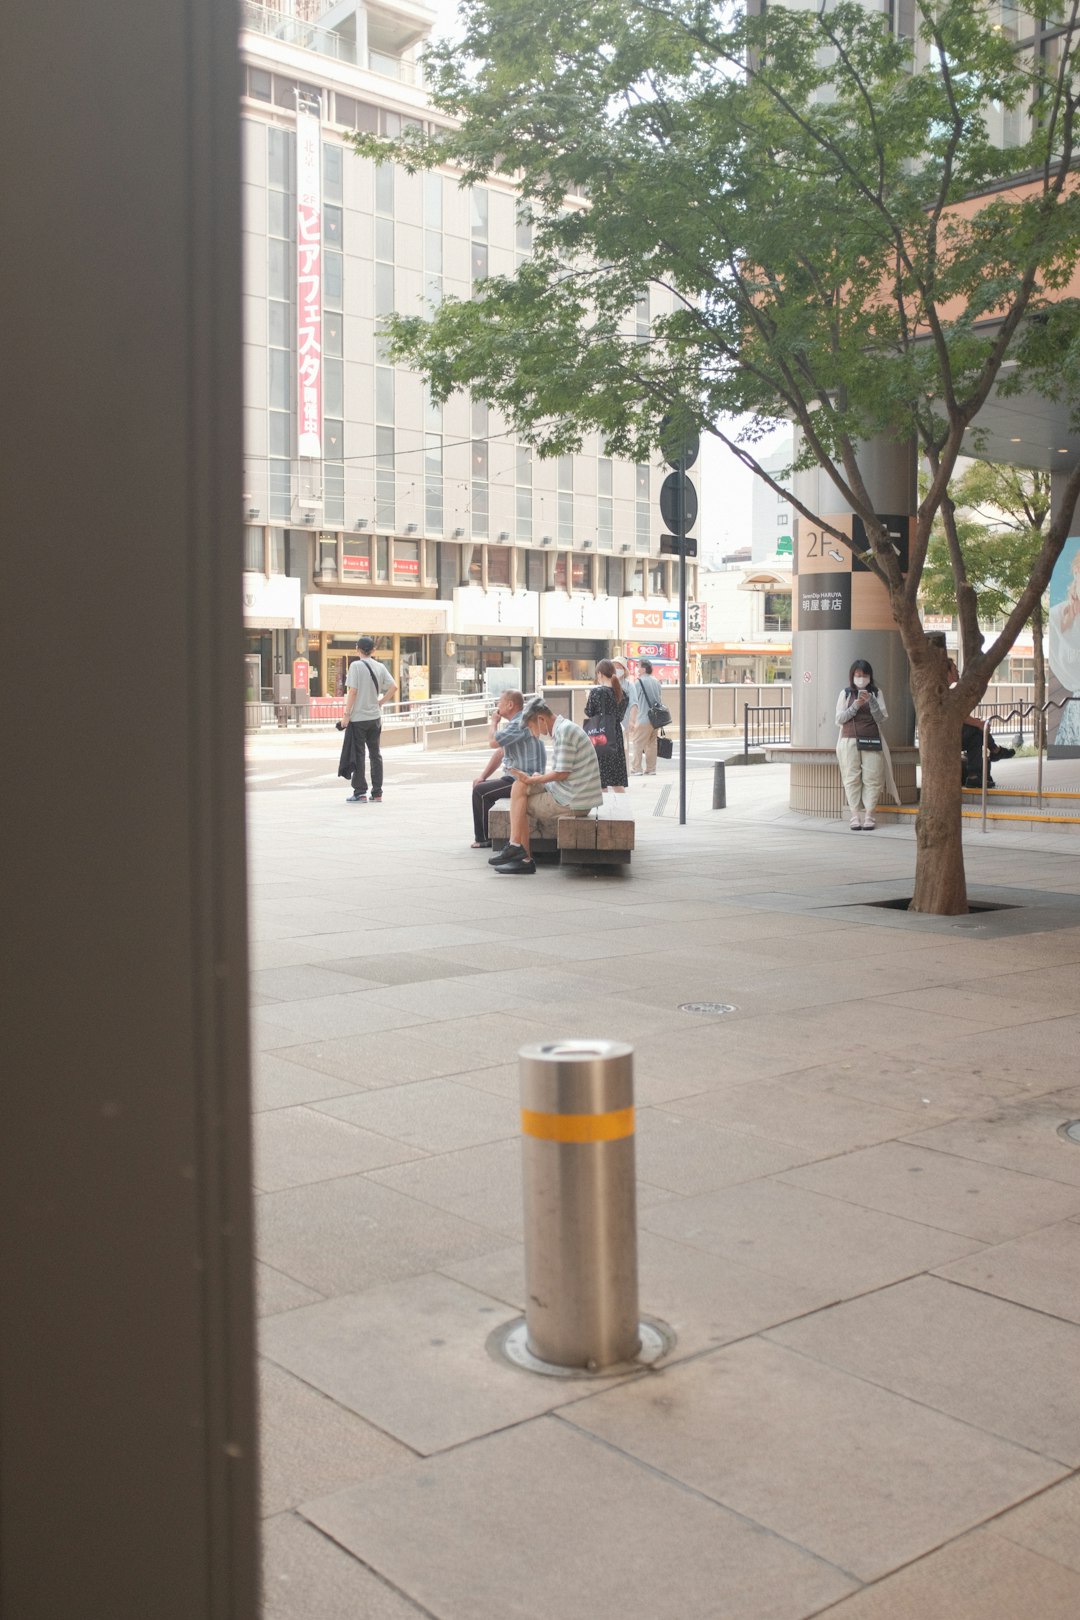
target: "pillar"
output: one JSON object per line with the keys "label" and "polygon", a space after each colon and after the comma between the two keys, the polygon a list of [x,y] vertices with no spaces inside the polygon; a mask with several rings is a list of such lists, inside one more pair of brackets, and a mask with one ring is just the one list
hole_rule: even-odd
{"label": "pillar", "polygon": [[[809,814],[832,817],[844,814],[844,800],[835,751],[837,735],[835,712],[838,693],[847,685],[851,663],[858,657],[869,661],[890,711],[885,734],[902,803],[915,801],[914,708],[910,692],[908,662],[883,583],[848,550],[803,517],[797,515],[793,577],[792,700],[790,808]],[[904,558],[917,499],[917,459],[912,444],[880,439],[861,447],[860,467],[879,516],[885,517]],[[857,539],[862,525],[842,504],[834,484],[821,468],[795,474],[794,493],[807,507]]]}

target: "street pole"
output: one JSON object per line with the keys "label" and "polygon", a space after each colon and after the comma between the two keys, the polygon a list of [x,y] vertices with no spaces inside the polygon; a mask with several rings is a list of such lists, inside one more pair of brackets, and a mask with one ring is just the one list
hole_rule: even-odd
{"label": "street pole", "polygon": [[686,525],[684,520],[686,511],[686,457],[684,453],[678,464],[680,528],[682,534],[679,556],[679,825],[686,826],[686,732],[687,728],[686,589]]}

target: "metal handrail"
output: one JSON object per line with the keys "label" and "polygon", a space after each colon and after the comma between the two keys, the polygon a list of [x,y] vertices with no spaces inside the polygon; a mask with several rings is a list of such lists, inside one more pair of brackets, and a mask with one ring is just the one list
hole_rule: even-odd
{"label": "metal handrail", "polygon": [[[792,708],[778,705],[753,706],[748,704],[744,706],[744,756],[748,756],[750,748],[751,714],[754,718],[754,745],[762,743],[790,744]],[[762,720],[761,716],[769,716],[772,724]]]}
{"label": "metal handrail", "polygon": [[[1032,704],[1021,704],[1004,714],[993,713],[979,717],[985,719],[981,744],[982,763],[980,796],[981,802],[981,814],[980,831],[985,834],[987,830],[987,804],[989,765],[988,739],[991,720],[998,721],[1003,725],[1014,719],[1032,718],[1037,711],[1045,716],[1050,709],[1064,710],[1071,703],[1080,701],[1080,697],[1072,695],[1062,700],[1048,700],[1041,705]],[[1045,725],[1038,729],[1039,737],[1036,800],[1037,811],[1041,812],[1043,797],[1043,768],[1047,731]]]}

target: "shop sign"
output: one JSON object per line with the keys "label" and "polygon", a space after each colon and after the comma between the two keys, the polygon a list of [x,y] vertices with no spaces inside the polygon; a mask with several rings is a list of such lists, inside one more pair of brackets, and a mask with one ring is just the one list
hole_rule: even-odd
{"label": "shop sign", "polygon": [[409,701],[422,701],[428,699],[430,695],[429,666],[423,665],[409,665],[405,667],[407,671],[407,695]]}
{"label": "shop sign", "polygon": [[689,641],[702,641],[707,640],[707,604],[691,602],[687,604],[687,637]]}
{"label": "shop sign", "polygon": [[677,659],[678,650],[677,644],[667,643],[634,643],[632,656],[636,658],[661,659]]}
{"label": "shop sign", "polygon": [[321,203],[320,165],[321,161],[321,129],[319,117],[302,102],[297,111],[297,280],[298,452],[301,457],[321,458],[322,400],[321,351],[322,326]]}
{"label": "shop sign", "polygon": [[292,683],[294,692],[306,694],[309,690],[310,666],[306,658],[296,658],[292,666]]}
{"label": "shop sign", "polygon": [[633,609],[631,613],[631,625],[633,629],[660,631],[678,634],[679,614],[678,609]]}
{"label": "shop sign", "polygon": [[419,577],[419,561],[415,559],[401,558],[395,557],[393,565],[393,571],[395,575],[402,575],[412,577]]}
{"label": "shop sign", "polygon": [[342,559],[344,574],[361,574],[370,576],[370,557],[363,555],[353,555],[345,553]]}

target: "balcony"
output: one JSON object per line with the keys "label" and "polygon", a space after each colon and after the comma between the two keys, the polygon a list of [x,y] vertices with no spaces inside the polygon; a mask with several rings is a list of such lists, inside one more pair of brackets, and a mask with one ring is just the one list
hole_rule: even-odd
{"label": "balcony", "polygon": [[[421,82],[418,65],[398,52],[427,34],[430,23],[412,19],[389,27],[390,18],[369,19],[368,46],[359,45],[356,36],[356,7],[337,5],[324,8],[318,18],[311,19],[294,16],[250,0],[240,0],[240,29],[339,61],[364,68],[383,77],[411,85]],[[327,27],[328,22],[340,22],[340,26]]]}

